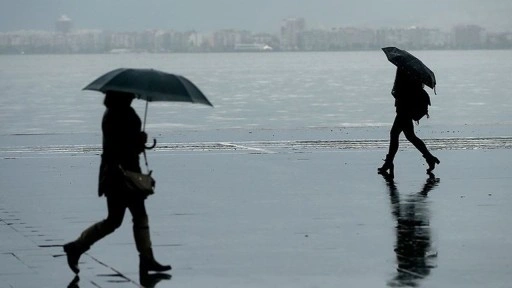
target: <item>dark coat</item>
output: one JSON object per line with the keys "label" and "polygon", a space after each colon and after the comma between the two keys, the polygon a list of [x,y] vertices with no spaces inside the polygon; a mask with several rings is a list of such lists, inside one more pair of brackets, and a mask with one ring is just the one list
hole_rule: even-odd
{"label": "dark coat", "polygon": [[396,114],[407,115],[412,118],[409,113],[413,110],[413,106],[419,97],[420,93],[426,93],[423,89],[423,84],[417,80],[413,78],[406,72],[400,69],[397,69],[394,85],[391,93],[395,99]]}
{"label": "dark coat", "polygon": [[123,176],[119,166],[126,170],[137,172],[142,172],[139,163],[139,156],[144,150],[145,139],[141,130],[141,120],[131,106],[124,106],[118,107],[107,108],[104,114],[102,122],[103,142],[103,151],[99,174],[99,186],[98,192],[99,196],[105,195],[108,196],[114,194],[122,193],[125,189]]}

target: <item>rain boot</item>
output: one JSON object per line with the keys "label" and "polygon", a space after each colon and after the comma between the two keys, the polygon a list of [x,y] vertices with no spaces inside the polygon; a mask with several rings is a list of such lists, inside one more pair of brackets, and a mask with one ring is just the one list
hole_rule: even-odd
{"label": "rain boot", "polygon": [[159,282],[165,280],[169,280],[173,277],[171,275],[164,273],[154,273],[152,274],[141,274],[139,280],[140,280],[140,284],[144,287],[156,287]]}
{"label": "rain boot", "polygon": [[80,270],[78,264],[80,256],[86,251],[89,250],[82,247],[78,244],[75,242],[69,242],[63,246],[63,248],[65,252],[67,257],[67,261],[68,265],[72,271],[76,274],[78,274]]}
{"label": "rain boot", "polygon": [[139,271],[141,275],[146,275],[149,271],[158,272],[162,272],[166,271],[171,270],[171,266],[169,265],[163,265],[157,262],[154,258],[152,251],[151,252],[139,255],[140,260],[139,265]]}
{"label": "rain boot", "polygon": [[139,255],[140,260],[139,265],[139,271],[140,275],[146,275],[149,271],[160,272],[171,270],[171,265],[163,265],[157,262],[154,257],[153,251],[152,251],[148,221],[147,218],[141,218],[134,221],[133,232],[136,245]]}
{"label": "rain boot", "polygon": [[391,176],[392,178],[394,175],[394,169],[393,158],[388,154],[387,153],[386,158],[384,164],[383,163],[382,167],[378,168],[378,174],[387,175]]}
{"label": "rain boot", "polygon": [[428,165],[429,166],[427,170],[427,174],[432,172],[435,168],[436,163],[437,164],[440,164],[440,160],[431,154],[429,154],[431,153],[423,155],[424,159],[425,158]]}
{"label": "rain boot", "polygon": [[96,242],[107,235],[114,231],[120,224],[114,223],[114,225],[111,221],[103,220],[92,225],[83,231],[78,238],[74,241],[68,243],[63,246],[65,253],[66,251],[68,264],[72,271],[76,274],[78,274],[80,270],[79,271],[78,263],[80,256],[85,252]]}

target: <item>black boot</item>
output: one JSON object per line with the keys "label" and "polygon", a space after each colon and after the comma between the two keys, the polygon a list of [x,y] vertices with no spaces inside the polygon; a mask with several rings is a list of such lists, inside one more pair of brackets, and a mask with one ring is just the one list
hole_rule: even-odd
{"label": "black boot", "polygon": [[435,168],[436,163],[437,164],[440,164],[440,160],[431,154],[427,155],[423,155],[424,159],[425,158],[428,165],[429,166],[427,170],[427,174],[432,172]]}
{"label": "black boot", "polygon": [[164,273],[155,273],[153,274],[141,274],[140,277],[140,283],[143,287],[150,288],[154,288],[161,281],[165,280],[169,280],[173,277],[171,275]]}
{"label": "black boot", "polygon": [[387,175],[391,176],[392,178],[394,175],[394,167],[393,160],[388,154],[386,157],[384,164],[383,163],[382,167],[378,168],[378,174]]}
{"label": "black boot", "polygon": [[169,265],[163,265],[157,262],[152,255],[150,256],[146,256],[140,255],[140,259],[139,270],[140,274],[143,275],[147,274],[149,271],[158,272],[162,272],[166,271],[171,270],[171,266]]}
{"label": "black boot", "polygon": [[78,274],[80,270],[79,269],[78,262],[80,257],[87,249],[80,248],[75,242],[66,243],[63,247],[67,257],[67,261],[70,268],[75,274]]}

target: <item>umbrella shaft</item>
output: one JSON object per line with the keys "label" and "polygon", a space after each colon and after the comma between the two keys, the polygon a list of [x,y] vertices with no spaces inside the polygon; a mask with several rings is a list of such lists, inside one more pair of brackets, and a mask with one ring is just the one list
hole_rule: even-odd
{"label": "umbrella shaft", "polygon": [[142,131],[145,131],[145,126],[147,115],[148,105],[148,101],[146,101],[145,111],[143,125]]}

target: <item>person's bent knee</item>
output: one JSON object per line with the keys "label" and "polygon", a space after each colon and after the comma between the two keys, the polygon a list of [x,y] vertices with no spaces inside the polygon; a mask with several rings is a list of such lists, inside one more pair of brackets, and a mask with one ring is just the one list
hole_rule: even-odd
{"label": "person's bent knee", "polygon": [[405,136],[407,140],[411,142],[411,143],[417,141],[415,140],[420,139],[413,133],[404,133]]}
{"label": "person's bent knee", "polygon": [[106,228],[111,232],[115,231],[115,230],[121,226],[123,219],[124,218],[108,218],[103,221],[103,222]]}

